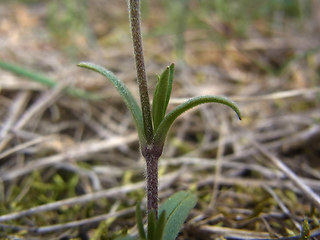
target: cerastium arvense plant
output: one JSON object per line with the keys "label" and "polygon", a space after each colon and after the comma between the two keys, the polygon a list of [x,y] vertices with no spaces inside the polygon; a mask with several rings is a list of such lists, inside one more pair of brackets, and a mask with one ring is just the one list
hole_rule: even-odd
{"label": "cerastium arvense plant", "polygon": [[147,198],[148,220],[148,227],[146,233],[143,225],[142,216],[139,204],[136,212],[139,237],[125,237],[125,239],[139,239],[172,240],[176,238],[181,226],[196,203],[196,197],[192,194],[184,191],[177,193],[172,196],[158,209],[158,161],[163,151],[164,144],[169,128],[177,117],[186,111],[198,105],[206,103],[220,103],[228,106],[234,110],[240,119],[241,115],[239,109],[234,102],[226,98],[218,96],[202,96],[192,98],[177,107],[167,114],[166,112],[171,93],[174,74],[174,65],[172,64],[166,68],[162,74],[158,77],[158,81],[155,90],[151,110],[150,106],[148,88],[144,61],[142,40],[140,26],[140,0],[128,0],[130,24],[132,36],[140,98],[141,108],[123,82],[118,79],[113,73],[102,67],[92,63],[82,62],[77,65],[97,72],[103,75],[113,84],[120,94],[131,113],[138,132],[141,152],[146,161],[147,177]]}

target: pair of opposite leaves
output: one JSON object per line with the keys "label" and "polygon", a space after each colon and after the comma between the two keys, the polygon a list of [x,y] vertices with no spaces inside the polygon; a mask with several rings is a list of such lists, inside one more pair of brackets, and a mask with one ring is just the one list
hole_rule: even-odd
{"label": "pair of opposite leaves", "polygon": [[143,120],[142,110],[133,96],[122,81],[121,81],[110,71],[96,64],[86,62],[82,62],[77,65],[92,70],[101,74],[107,78],[114,86],[120,94],[132,115],[138,132],[141,146],[153,145],[162,147],[163,146],[168,132],[175,119],[181,115],[181,114],[190,109],[201,104],[208,103],[218,103],[226,105],[233,109],[241,120],[241,114],[237,105],[232,101],[224,97],[218,96],[202,96],[194,97],[176,107],[166,115],[166,112],[171,93],[174,74],[174,64],[169,65],[159,77],[158,75],[158,80],[154,94],[152,108],[152,118],[154,131],[152,136],[147,136]]}

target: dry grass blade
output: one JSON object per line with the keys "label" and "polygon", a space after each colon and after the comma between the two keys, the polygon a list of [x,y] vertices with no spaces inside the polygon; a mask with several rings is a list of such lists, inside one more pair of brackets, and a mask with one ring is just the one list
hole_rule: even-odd
{"label": "dry grass blade", "polygon": [[320,208],[320,198],[309,186],[305,184],[303,180],[299,177],[290,169],[283,163],[283,161],[274,155],[263,146],[257,142],[258,141],[252,139],[252,144],[265,156],[269,159],[282,171],[283,171],[292,182],[301,189],[301,191],[318,207],[316,208]]}
{"label": "dry grass blade", "polygon": [[[312,87],[314,88],[298,89],[290,90],[277,92],[269,94],[262,95],[256,96],[231,96],[230,99],[232,99],[237,102],[247,102],[251,103],[255,101],[273,101],[278,99],[293,98],[293,97],[306,96],[314,95],[320,92],[320,87]],[[189,99],[187,98],[173,98],[170,100],[170,104],[179,104],[183,103]]]}
{"label": "dry grass blade", "polygon": [[39,235],[44,234],[52,233],[53,232],[57,232],[73,228],[77,228],[82,227],[87,225],[95,224],[108,219],[111,218],[123,217],[129,214],[132,214],[135,210],[134,206],[133,207],[118,211],[113,211],[109,213],[85,219],[73,221],[67,223],[51,225],[50,226],[38,227],[33,227],[17,226],[4,224],[0,224],[1,229],[9,229],[13,231],[27,232],[34,235],[35,234]]}
{"label": "dry grass blade", "polygon": [[205,231],[211,233],[222,235],[225,237],[245,238],[268,238],[270,237],[269,233],[265,232],[256,232],[252,231],[235,229],[231,228],[215,226],[205,225],[203,226],[201,226],[200,229],[201,231]]}
{"label": "dry grass blade", "polygon": [[273,93],[264,95],[256,96],[242,96],[244,97],[238,96],[234,96],[235,101],[246,102],[260,101],[273,100],[289,98],[297,97],[302,96],[309,96],[314,95],[320,92],[320,87],[313,87],[315,88],[302,89],[298,89],[283,91]]}
{"label": "dry grass blade", "polygon": [[285,203],[279,198],[273,189],[268,186],[264,186],[264,187],[270,194],[277,203],[280,208],[284,214],[285,213],[288,217],[289,216],[291,220],[295,225],[298,231],[299,230],[301,229],[301,224],[299,224],[296,220],[292,218],[290,214],[290,210],[286,207]]}
{"label": "dry grass blade", "polygon": [[102,151],[109,150],[119,146],[137,141],[137,134],[133,134],[123,137],[114,137],[110,139],[86,142],[84,142],[72,147],[64,152],[55,155],[34,160],[26,164],[22,167],[12,170],[8,172],[2,172],[1,175],[2,180],[11,180],[20,176],[26,174],[35,170],[38,170],[48,166],[57,164],[61,162],[69,159],[73,159],[82,160],[88,158],[91,154],[96,153]]}
{"label": "dry grass blade", "polygon": [[60,83],[52,90],[48,92],[43,93],[43,95],[26,111],[15,125],[13,130],[18,130],[24,127],[35,115],[39,114],[43,111],[55,101],[59,98],[62,91],[66,88],[67,84],[68,83]]}
{"label": "dry grass blade", "polygon": [[9,133],[12,129],[15,123],[19,117],[21,113],[22,111],[23,113],[26,104],[31,96],[30,92],[23,92],[18,94],[13,103],[9,108],[9,112],[3,125],[0,135],[0,152],[2,151],[11,139],[11,137]]}
{"label": "dry grass blade", "polygon": [[[269,180],[253,179],[249,179],[233,177],[221,177],[219,180],[220,183],[226,186],[238,186],[249,187],[262,188],[265,186],[273,187],[277,187],[279,189],[289,189],[295,192],[301,192],[300,188],[295,187],[292,183],[292,181],[284,180],[281,179],[277,180]],[[197,186],[199,187],[214,183],[214,177],[208,177],[206,178],[198,181]],[[314,188],[316,189],[320,189],[320,181],[314,181],[307,183],[310,185]]]}
{"label": "dry grass blade", "polygon": [[299,37],[295,36],[294,37],[286,38],[277,38],[265,39],[255,38],[238,42],[231,42],[228,47],[231,50],[238,49],[247,50],[268,49],[266,50],[277,49],[284,49],[289,47],[295,49],[304,49],[304,50],[312,48],[318,48],[319,44],[319,40],[317,39],[307,39],[303,37]]}
{"label": "dry grass blade", "polygon": [[53,136],[46,136],[44,137],[39,137],[23,143],[15,146],[14,147],[2,152],[0,155],[0,160],[14,153],[22,150],[37,144],[42,143],[48,140],[53,138]]}
{"label": "dry grass blade", "polygon": [[[67,199],[50,203],[35,207],[15,213],[0,216],[0,222],[8,221],[20,218],[27,216],[41,213],[47,211],[55,210],[60,208],[64,206],[68,206],[76,204],[82,204],[102,198],[115,198],[133,191],[143,188],[145,184],[144,182],[138,182],[133,184],[129,184],[105,190],[87,194],[77,197]],[[159,189],[167,188],[169,186],[181,175],[181,171],[177,171],[179,172],[172,173],[161,177],[161,181]]]}
{"label": "dry grass blade", "polygon": [[223,153],[225,150],[225,137],[227,129],[227,126],[225,122],[222,125],[220,133],[218,149],[217,154],[215,169],[215,177],[213,185],[213,189],[211,199],[209,204],[209,208],[214,209],[215,203],[216,202],[219,191],[219,187],[220,183],[219,183],[221,176],[222,165],[223,157]]}
{"label": "dry grass blade", "polygon": [[0,222],[8,221],[20,218],[27,216],[41,213],[47,211],[55,210],[60,208],[60,207],[73,205],[76,204],[83,204],[92,201],[94,201],[100,198],[115,197],[120,196],[127,193],[144,187],[144,182],[139,182],[134,184],[117,187],[106,190],[93,193],[87,194],[81,196],[54,202],[52,203],[46,204],[32,208],[22,211],[15,213],[0,216]]}
{"label": "dry grass blade", "polygon": [[9,111],[5,121],[4,121],[3,125],[1,129],[0,135],[0,139],[3,139],[13,126],[15,122],[16,122],[22,111],[24,111],[24,108],[29,99],[31,95],[30,92],[22,91],[24,92],[20,92],[13,101],[13,104],[9,107]]}
{"label": "dry grass blade", "polygon": [[[21,117],[13,124],[12,120],[14,120],[14,118],[17,118],[16,113],[17,112],[24,106],[25,106],[26,102],[22,102],[27,100],[28,96],[30,96],[29,93],[26,93],[26,96],[22,95],[21,100],[19,97],[17,104],[16,102],[16,107],[13,107],[13,113],[12,117],[8,118],[8,125],[10,119],[11,130],[14,132],[20,130],[35,116],[43,111],[55,101],[57,100],[60,95],[60,94],[66,86],[66,83],[61,83],[51,90],[51,91],[43,93],[41,97],[28,109],[27,109]],[[13,137],[13,135],[8,133],[7,129],[5,133],[2,137],[0,145],[0,151],[3,150]]]}
{"label": "dry grass blade", "polygon": [[[3,81],[0,81],[0,87],[2,90],[17,91],[28,91],[26,90],[35,91],[42,91],[46,89],[44,86],[38,83],[25,80],[18,79],[11,75],[7,74],[2,74],[2,77]],[[3,72],[2,70],[1,73]]]}
{"label": "dry grass blade", "polygon": [[98,223],[102,221],[110,218],[114,218],[123,217],[129,214],[131,214],[135,211],[135,207],[131,207],[126,209],[115,212],[113,212],[106,214],[101,215],[86,219],[75,221],[70,222],[62,224],[58,224],[44,227],[34,228],[29,229],[29,232],[37,234],[45,234],[53,232],[56,232],[72,228],[76,228],[91,224]]}

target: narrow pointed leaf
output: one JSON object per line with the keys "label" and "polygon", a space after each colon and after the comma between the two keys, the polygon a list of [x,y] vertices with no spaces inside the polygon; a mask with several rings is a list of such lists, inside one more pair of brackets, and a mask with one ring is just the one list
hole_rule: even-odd
{"label": "narrow pointed leaf", "polygon": [[[0,61],[0,68],[4,69],[18,75],[39,83],[51,88],[56,86],[57,82],[49,77],[37,72],[27,69],[11,63],[5,62]],[[68,94],[85,99],[94,100],[98,100],[103,98],[102,96],[94,93],[88,92],[82,89],[70,87],[67,87],[65,90]]]}
{"label": "narrow pointed leaf", "polygon": [[172,196],[160,206],[159,211],[160,216],[164,210],[167,216],[166,223],[164,229],[163,235],[163,239],[168,240],[175,240],[180,230],[182,225],[185,221],[188,216],[191,209],[196,205],[197,199],[195,195],[186,191],[182,191],[177,193]]}
{"label": "narrow pointed leaf", "polygon": [[155,240],[162,240],[162,236],[163,236],[164,229],[166,222],[166,212],[164,209],[160,215],[158,221],[157,220],[156,231],[156,235]]}
{"label": "narrow pointed leaf", "polygon": [[117,89],[124,101],[131,113],[134,119],[136,127],[138,131],[139,137],[141,143],[145,144],[146,140],[146,137],[145,137],[143,124],[142,113],[141,109],[129,90],[127,88],[124,83],[120,80],[110,71],[101,66],[91,63],[86,62],[82,62],[77,65],[80,67],[86,68],[92,70],[101,74],[107,78],[114,86]]}
{"label": "narrow pointed leaf", "polygon": [[166,111],[167,109],[167,108],[171,95],[172,87],[174,76],[175,67],[173,63],[169,66],[169,77],[168,88],[166,96],[165,109]]}
{"label": "narrow pointed leaf", "polygon": [[168,104],[170,98],[172,87],[173,78],[174,66],[172,63],[170,66],[165,69],[165,70],[158,79],[158,81],[155,90],[152,107],[152,118],[153,116],[154,129],[156,130],[161,122],[165,115]]}
{"label": "narrow pointed leaf", "polygon": [[201,104],[208,103],[218,103],[223,104],[228,106],[234,110],[238,116],[238,117],[241,121],[241,113],[237,105],[232,101],[224,97],[218,96],[202,96],[198,97],[195,97],[190,99],[184,103],[178,106],[166,115],[165,117],[160,124],[156,132],[155,131],[154,143],[156,144],[163,145],[168,131],[176,118],[180,116],[180,115],[188,110]]}
{"label": "narrow pointed leaf", "polygon": [[140,204],[139,202],[136,206],[136,217],[137,223],[139,234],[141,239],[144,240],[146,239],[146,236],[143,223],[142,213],[140,208]]}
{"label": "narrow pointed leaf", "polygon": [[154,129],[156,130],[164,117],[165,113],[165,108],[166,96],[168,87],[169,73],[169,67],[167,67],[163,73],[159,76],[158,77],[158,81],[155,90],[153,98],[152,110],[152,114]]}
{"label": "narrow pointed leaf", "polygon": [[154,240],[156,227],[156,220],[155,215],[153,211],[151,211],[148,215],[148,222],[147,239],[150,240]]}

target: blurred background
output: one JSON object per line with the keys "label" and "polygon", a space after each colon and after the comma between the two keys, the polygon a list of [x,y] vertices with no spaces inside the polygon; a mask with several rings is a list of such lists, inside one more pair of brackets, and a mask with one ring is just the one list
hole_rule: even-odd
{"label": "blurred background", "polygon": [[[307,217],[313,230],[318,227],[320,212],[315,199],[307,194],[270,159],[275,156],[292,170],[304,184],[318,195],[320,190],[320,127],[319,95],[320,71],[320,2],[316,0],[270,0],[266,1],[246,0],[142,0],[142,27],[149,87],[151,96],[159,74],[171,63],[176,63],[176,72],[169,110],[190,97],[202,95],[225,95],[237,102],[244,116],[242,122],[226,107],[208,104],[182,115],[172,128],[160,164],[161,187],[160,202],[178,190],[191,190],[199,196],[199,202],[178,239],[212,239],[240,234],[240,229],[252,237],[279,237],[299,234],[303,219]],[[0,6],[0,216],[1,237],[18,237],[22,239],[111,239],[125,228],[135,231],[134,207],[137,201],[144,202],[144,163],[140,156],[137,138],[131,117],[120,97],[110,83],[97,74],[79,68],[75,65],[81,61],[90,61],[104,66],[116,74],[138,98],[126,0],[1,0]],[[47,208],[47,203],[56,203],[55,207]],[[27,213],[20,212],[32,208],[37,210]],[[71,199],[67,206],[62,200]],[[14,212],[20,213],[15,217],[9,217]],[[63,225],[72,222],[74,227]]]}

